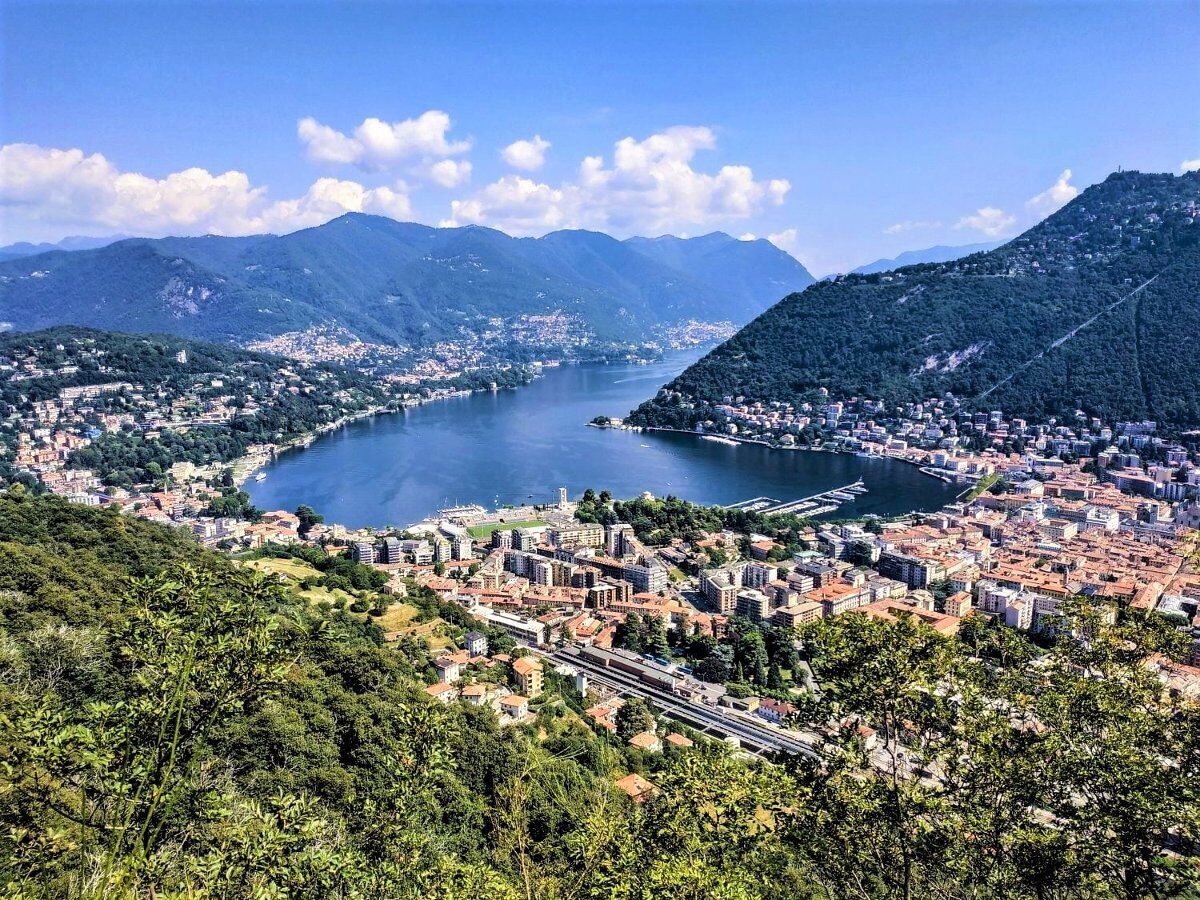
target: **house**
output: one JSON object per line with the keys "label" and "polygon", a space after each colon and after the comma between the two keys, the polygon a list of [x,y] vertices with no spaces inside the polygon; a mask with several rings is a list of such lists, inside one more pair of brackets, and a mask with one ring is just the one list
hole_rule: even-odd
{"label": "house", "polygon": [[452,685],[442,682],[425,687],[425,693],[442,703],[449,703],[455,698],[456,690]]}
{"label": "house", "polygon": [[521,693],[529,697],[534,697],[542,693],[543,683],[543,671],[540,662],[531,656],[525,656],[514,659],[512,667],[518,681]]}
{"label": "house", "polygon": [[439,681],[448,684],[452,684],[458,681],[461,677],[461,668],[459,662],[450,655],[446,655],[435,659],[435,665],[438,670]]}
{"label": "house", "polygon": [[617,787],[626,793],[635,803],[642,803],[650,797],[656,788],[653,784],[636,772],[619,779],[616,783]]}
{"label": "house", "polygon": [[486,635],[478,631],[473,630],[467,633],[465,637],[465,648],[472,657],[486,656],[488,649],[488,641]]}
{"label": "house", "polygon": [[529,698],[527,697],[515,694],[511,694],[501,699],[501,707],[503,712],[507,715],[515,719],[522,719],[529,715]]}
{"label": "house", "polygon": [[673,732],[667,735],[666,742],[676,749],[681,750],[695,746],[692,740],[681,734]]}
{"label": "house", "polygon": [[471,705],[477,706],[481,706],[485,703],[487,695],[487,689],[485,685],[478,683],[463,686],[460,693],[460,697]]}
{"label": "house", "polygon": [[778,724],[788,716],[798,712],[797,707],[790,703],[763,697],[755,713],[768,721]]}
{"label": "house", "polygon": [[592,707],[586,710],[586,714],[598,725],[610,732],[615,732],[616,728],[615,721],[615,715],[618,709],[611,705],[604,704]]}
{"label": "house", "polygon": [[661,752],[662,748],[661,742],[657,736],[653,731],[645,731],[634,735],[628,740],[629,745],[641,750],[648,752]]}

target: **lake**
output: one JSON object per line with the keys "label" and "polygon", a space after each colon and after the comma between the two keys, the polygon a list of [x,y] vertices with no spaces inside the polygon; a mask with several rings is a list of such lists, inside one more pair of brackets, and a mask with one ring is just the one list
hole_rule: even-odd
{"label": "lake", "polygon": [[447,506],[470,503],[492,506],[556,500],[558,486],[566,486],[574,499],[588,486],[624,499],[648,491],[707,504],[728,504],[762,495],[789,501],[863,479],[869,491],[841,508],[840,515],[892,515],[939,508],[962,489],[923,474],[908,463],[833,453],[774,450],[758,445],[732,446],[677,433],[641,433],[586,427],[596,415],[624,415],[701,355],[702,350],[673,353],[658,363],[558,367],[522,389],[453,398],[359,421],[317,439],[309,448],[286,452],[265,469],[267,479],[246,486],[259,508],[292,510],[304,502],[332,521],[353,527],[411,524]]}

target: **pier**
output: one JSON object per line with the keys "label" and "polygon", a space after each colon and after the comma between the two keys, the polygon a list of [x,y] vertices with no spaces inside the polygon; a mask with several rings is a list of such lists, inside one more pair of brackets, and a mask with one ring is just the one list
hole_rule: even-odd
{"label": "pier", "polygon": [[868,492],[865,484],[861,479],[850,484],[795,500],[785,502],[764,496],[757,497],[727,505],[725,509],[738,509],[772,514],[793,513],[805,515],[819,515],[834,511],[843,503],[852,502],[857,496]]}

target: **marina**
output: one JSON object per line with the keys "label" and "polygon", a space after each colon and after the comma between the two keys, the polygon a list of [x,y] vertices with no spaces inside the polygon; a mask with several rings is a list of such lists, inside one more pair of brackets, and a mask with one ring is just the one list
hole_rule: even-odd
{"label": "marina", "polygon": [[842,504],[854,501],[868,491],[864,481],[860,479],[852,483],[839,488],[821,492],[791,501],[780,501],[770,497],[761,496],[725,506],[726,509],[739,509],[767,514],[779,514],[788,513],[813,516],[827,514],[837,510]]}

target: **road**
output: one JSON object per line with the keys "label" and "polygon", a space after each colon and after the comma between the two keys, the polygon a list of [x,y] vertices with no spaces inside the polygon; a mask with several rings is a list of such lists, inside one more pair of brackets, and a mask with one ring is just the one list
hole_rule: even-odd
{"label": "road", "polygon": [[548,655],[549,660],[577,667],[595,681],[622,692],[650,700],[667,716],[713,736],[736,738],[744,748],[754,751],[781,751],[801,755],[816,760],[820,755],[796,733],[782,730],[740,715],[736,711],[692,703],[664,690],[645,684],[635,677],[619,670],[608,668],[581,656],[575,648],[567,647]]}

